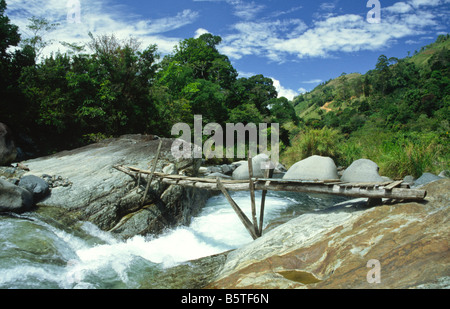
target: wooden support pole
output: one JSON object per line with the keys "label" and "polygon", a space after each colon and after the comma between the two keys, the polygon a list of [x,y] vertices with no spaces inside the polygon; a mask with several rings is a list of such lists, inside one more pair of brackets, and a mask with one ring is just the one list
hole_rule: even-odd
{"label": "wooden support pole", "polygon": [[[264,218],[265,206],[265,201],[267,193],[267,190],[263,190],[262,193],[261,203],[260,210],[260,214],[259,229],[258,228],[259,235],[257,236],[261,237],[262,235]],[[265,178],[268,179],[272,178],[274,170],[272,169],[267,169],[265,172]],[[270,182],[268,181],[265,183],[267,184]]]}
{"label": "wooden support pole", "polygon": [[137,185],[136,189],[138,193],[140,185],[141,179],[141,173],[138,173],[138,178]]}
{"label": "wooden support pole", "polygon": [[146,189],[143,197],[141,205],[144,206],[145,201],[150,187],[151,181],[152,183],[153,176],[155,172],[161,149],[162,145],[162,139],[160,139],[160,141],[155,159],[151,172],[148,177]]}
{"label": "wooden support pole", "polygon": [[250,188],[251,206],[253,225],[255,227],[255,231],[258,236],[260,233],[258,229],[258,225],[256,215],[256,211],[255,192],[255,188],[253,180],[253,169],[252,158],[250,152],[249,153],[248,163],[249,175],[249,186]]}
{"label": "wooden support pole", "polygon": [[219,178],[217,178],[217,186],[222,192],[227,199],[234,210],[243,224],[250,234],[251,236],[254,240],[258,238],[257,234],[254,227],[251,222],[245,214],[231,197],[227,191],[224,187]]}

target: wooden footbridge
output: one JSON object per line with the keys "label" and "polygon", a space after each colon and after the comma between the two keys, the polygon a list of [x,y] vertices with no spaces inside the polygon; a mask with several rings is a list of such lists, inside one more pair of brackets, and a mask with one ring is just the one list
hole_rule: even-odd
{"label": "wooden footbridge", "polygon": [[[383,198],[397,200],[420,201],[425,199],[427,192],[423,190],[411,189],[408,184],[398,181],[389,181],[382,183],[355,183],[343,182],[339,180],[300,180],[278,179],[272,178],[273,170],[266,170],[266,174],[264,178],[254,178],[253,173],[252,158],[248,158],[249,176],[249,180],[225,180],[218,178],[214,179],[176,175],[172,175],[156,172],[156,166],[159,156],[160,148],[158,148],[158,153],[151,171],[122,165],[113,166],[118,170],[123,172],[137,179],[139,187],[143,175],[147,176],[147,186],[141,203],[144,203],[151,183],[155,177],[165,184],[219,191],[223,193],[250,234],[255,239],[262,236],[262,231],[264,218],[265,200],[267,191],[279,191],[330,194],[354,198],[368,198],[369,205],[374,205],[381,204]],[[252,210],[252,220],[249,219],[228,193],[228,191],[250,191],[251,204]],[[259,225],[257,219],[256,214],[255,191],[262,191],[262,195],[259,218]]]}

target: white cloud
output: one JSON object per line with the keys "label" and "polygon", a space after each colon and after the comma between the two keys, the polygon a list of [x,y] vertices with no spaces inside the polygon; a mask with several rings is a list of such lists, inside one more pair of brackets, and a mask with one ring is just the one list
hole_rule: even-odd
{"label": "white cloud", "polygon": [[230,58],[239,59],[247,55],[255,55],[269,58],[273,61],[280,62],[284,61],[282,56],[276,49],[270,48],[279,42],[279,37],[282,36],[287,39],[300,35],[307,27],[305,23],[299,19],[290,19],[288,20],[262,21],[256,22],[239,22],[231,28],[237,32],[224,37],[223,43],[220,48],[223,53],[227,54]]}
{"label": "white cloud", "polygon": [[195,31],[195,35],[194,38],[198,38],[202,35],[204,34],[211,33],[207,30],[202,28],[200,28]]}
{"label": "white cloud", "polygon": [[285,97],[289,100],[293,100],[295,96],[297,96],[299,93],[291,89],[285,88],[281,85],[280,81],[273,78],[271,78],[273,82],[273,84],[276,89],[278,93],[278,97]]}
{"label": "white cloud", "polygon": [[317,84],[322,82],[322,80],[320,79],[315,79],[311,80],[305,81],[302,83],[309,84]]}
{"label": "white cloud", "polygon": [[[290,56],[295,56],[299,58],[318,57],[330,57],[339,52],[355,52],[367,50],[377,50],[393,44],[396,40],[426,33],[430,30],[436,32],[439,26],[437,20],[440,8],[433,7],[443,2],[438,0],[427,1],[419,0],[411,0],[407,2],[398,2],[391,6],[385,7],[383,11],[381,23],[377,24],[368,23],[365,15],[348,14],[338,15],[325,15],[313,21],[309,27],[302,21],[298,19],[269,21],[265,20],[238,23],[233,26],[233,33],[224,37],[224,43],[221,50],[231,58],[238,59],[248,55],[265,57],[271,61],[284,62]],[[333,9],[334,3],[329,2],[322,5],[322,9]],[[421,9],[413,9],[420,5]]]}
{"label": "white cloud", "polygon": [[390,13],[397,13],[402,14],[407,13],[412,11],[413,9],[411,5],[404,2],[398,2],[393,5],[385,8],[384,9],[384,10]]}
{"label": "white cloud", "polygon": [[254,2],[245,2],[241,0],[228,0],[227,2],[233,6],[234,8],[234,13],[236,16],[245,20],[251,20],[255,18],[259,12],[265,8],[265,6],[263,5],[258,4]]}
{"label": "white cloud", "polygon": [[[416,8],[417,8],[421,6],[436,6],[441,4],[443,2],[440,0],[410,0],[412,1],[408,1]],[[444,2],[447,3],[447,2],[448,1]]]}
{"label": "white cloud", "polygon": [[238,77],[241,78],[249,78],[258,74],[251,72],[245,72],[239,71],[238,73]]}
{"label": "white cloud", "polygon": [[144,32],[148,34],[162,33],[176,29],[192,23],[198,18],[199,13],[187,9],[179,13],[175,16],[163,18],[152,20],[143,20],[138,22],[137,28]]}
{"label": "white cloud", "polygon": [[65,50],[59,41],[83,43],[89,41],[88,33],[91,32],[97,35],[114,33],[120,40],[131,36],[143,41],[143,47],[157,43],[159,52],[168,53],[172,51],[174,46],[182,39],[178,38],[162,36],[163,33],[180,28],[194,22],[200,16],[197,12],[187,9],[179,12],[172,16],[149,20],[128,12],[126,5],[115,5],[108,0],[92,1],[81,1],[81,24],[67,23],[67,1],[57,0],[9,0],[7,13],[13,24],[18,25],[25,38],[27,34],[26,28],[30,17],[35,16],[44,17],[52,23],[60,23],[59,27],[49,35],[55,44],[44,49],[45,54],[59,50]]}
{"label": "white cloud", "polygon": [[320,9],[324,11],[331,11],[335,9],[336,5],[335,3],[331,2],[325,2],[320,5]]}
{"label": "white cloud", "polygon": [[412,45],[419,44],[420,42],[421,41],[412,40],[409,40],[405,41],[405,44]]}
{"label": "white cloud", "polygon": [[299,94],[303,94],[308,92],[308,90],[302,87],[298,89]]}
{"label": "white cloud", "polygon": [[275,18],[283,15],[287,15],[297,11],[303,8],[301,7],[303,6],[297,6],[285,11],[277,11],[273,12],[270,16],[271,18]]}

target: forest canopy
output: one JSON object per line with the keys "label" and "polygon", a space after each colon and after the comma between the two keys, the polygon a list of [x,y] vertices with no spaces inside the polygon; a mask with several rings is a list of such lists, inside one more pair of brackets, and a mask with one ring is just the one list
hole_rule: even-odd
{"label": "forest canopy", "polygon": [[450,137],[450,35],[440,35],[435,42],[401,60],[380,54],[374,69],[364,74],[357,73],[345,74],[323,83],[310,92],[298,96],[292,101],[278,95],[271,78],[260,75],[240,77],[227,56],[219,52],[218,47],[222,41],[221,37],[207,33],[195,38],[188,38],[179,42],[170,54],[163,56],[159,53],[157,45],[142,46],[141,42],[133,38],[119,39],[114,34],[98,36],[89,32],[90,43],[62,42],[69,50],[44,56],[43,52],[50,42],[44,40],[45,34],[59,27],[44,18],[32,17],[28,26],[31,37],[21,38],[18,27],[13,25],[6,14],[6,1],[0,0],[0,121],[12,128],[17,142],[24,152],[36,156],[81,146],[106,138],[129,134],[153,134],[171,138],[171,127],[177,123],[186,123],[193,127],[194,115],[202,115],[203,124],[216,123],[224,127],[226,123],[280,123],[281,160],[287,167],[310,155],[331,156],[339,166],[348,166],[356,159],[367,158],[379,163],[382,174],[396,178],[410,174],[418,177],[425,171],[436,172],[449,169]]}
{"label": "forest canopy", "polygon": [[[202,115],[204,123],[250,123],[271,122],[282,120],[296,125],[299,120],[290,101],[279,97],[271,79],[260,75],[241,79],[227,56],[220,53],[216,47],[222,42],[221,37],[206,33],[197,38],[189,38],[181,41],[168,56],[161,57],[156,45],[142,47],[140,42],[133,38],[121,40],[113,34],[97,36],[89,32],[90,40],[89,44],[65,43],[70,52],[58,52],[39,58],[46,43],[42,38],[44,33],[58,27],[43,18],[31,17],[29,28],[33,30],[33,37],[21,39],[17,26],[12,25],[5,14],[6,4],[4,0],[0,0],[0,34],[2,43],[0,47],[0,67],[2,79],[0,91],[1,101],[0,110],[1,120],[22,136],[26,136],[38,143],[44,152],[52,152],[67,148],[80,146],[103,138],[135,133],[146,133],[169,137],[173,125],[180,122],[192,124],[196,114]],[[284,143],[289,143],[289,136],[283,127],[280,132]]]}

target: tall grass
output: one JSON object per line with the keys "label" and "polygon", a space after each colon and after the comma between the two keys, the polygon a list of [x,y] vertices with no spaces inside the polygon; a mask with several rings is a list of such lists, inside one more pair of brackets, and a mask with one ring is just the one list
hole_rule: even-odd
{"label": "tall grass", "polygon": [[315,155],[325,156],[333,158],[335,160],[339,158],[340,154],[339,145],[343,135],[337,130],[325,127],[321,129],[312,129],[306,130],[297,135],[293,140],[290,147],[287,148],[285,152],[281,154],[281,161],[288,167],[305,158]]}
{"label": "tall grass", "polygon": [[448,139],[443,139],[433,132],[419,133],[406,133],[400,132],[396,133],[382,132],[365,132],[364,136],[353,137],[340,147],[341,153],[341,164],[347,166],[356,159],[361,158],[367,158],[377,163],[380,168],[380,174],[393,178],[402,178],[407,175],[411,175],[415,177],[420,177],[423,173],[428,172],[437,174],[443,170],[449,169],[449,164],[448,143]]}
{"label": "tall grass", "polygon": [[444,146],[434,139],[429,140],[429,137],[423,136],[420,138],[401,138],[394,143],[385,143],[383,151],[379,160],[380,169],[383,174],[390,177],[401,178],[407,175],[411,175],[415,177],[419,177],[426,172],[431,172],[437,174],[448,167],[448,158],[445,160]]}
{"label": "tall grass", "polygon": [[386,176],[396,179],[400,179],[407,175],[411,175],[417,178],[426,172],[437,174],[444,170],[450,170],[450,146],[448,134],[444,136],[434,132],[390,132],[379,130],[366,130],[347,139],[337,130],[326,128],[319,130],[312,129],[304,131],[293,140],[291,145],[281,156],[281,161],[288,167],[301,160],[312,155],[328,156],[334,159],[337,165],[347,167],[356,160],[363,158],[369,159],[377,163],[380,168],[380,175]]}

